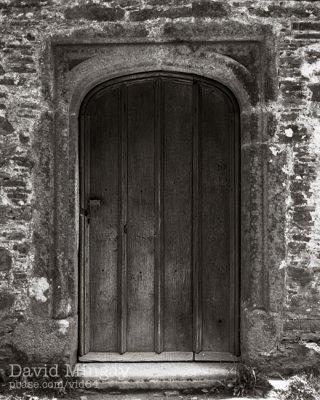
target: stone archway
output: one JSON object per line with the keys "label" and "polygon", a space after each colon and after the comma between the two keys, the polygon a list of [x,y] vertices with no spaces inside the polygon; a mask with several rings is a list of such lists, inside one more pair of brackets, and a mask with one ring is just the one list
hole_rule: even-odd
{"label": "stone archway", "polygon": [[[266,95],[264,91],[265,76],[261,64],[263,41],[229,40],[224,44],[218,41],[205,41],[193,43],[119,43],[82,45],[73,40],[69,43],[55,44],[54,50],[55,70],[55,171],[55,228],[56,278],[54,284],[54,310],[57,315],[64,303],[62,293],[66,293],[71,285],[74,289],[73,308],[78,309],[77,297],[79,233],[79,194],[78,115],[81,103],[90,90],[104,81],[125,75],[150,71],[174,71],[202,76],[219,82],[231,90],[236,97],[240,106],[241,128],[241,235],[241,285],[242,355],[248,354],[256,345],[250,335],[251,320],[257,321],[257,313],[251,313],[251,308],[262,310],[261,323],[263,324],[265,314],[269,309],[269,287],[266,267],[269,257],[266,243],[267,215],[267,188],[268,182],[264,143],[268,128],[265,120],[271,116],[265,114],[264,109]],[[236,60],[239,52],[246,54],[251,61],[254,52],[257,61],[248,68]],[[74,361],[76,361],[78,342],[76,324],[72,344]],[[70,279],[64,280],[66,270]],[[248,213],[249,208],[256,211]],[[234,50],[234,56],[229,55]]]}

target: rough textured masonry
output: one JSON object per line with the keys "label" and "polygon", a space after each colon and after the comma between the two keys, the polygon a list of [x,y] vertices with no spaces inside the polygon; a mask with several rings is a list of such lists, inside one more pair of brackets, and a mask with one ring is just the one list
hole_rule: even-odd
{"label": "rough textured masonry", "polygon": [[[320,358],[320,84],[320,1],[271,1],[112,0],[25,0],[0,0],[0,139],[1,143],[0,184],[0,363],[5,369],[9,363],[76,362],[78,334],[77,222],[77,148],[72,143],[77,131],[75,120],[80,100],[90,87],[115,71],[125,70],[126,57],[133,70],[153,67],[186,70],[190,68],[207,76],[214,76],[230,87],[242,103],[241,125],[242,133],[242,239],[241,338],[243,359],[267,371],[288,371],[319,364]],[[86,86],[85,81],[91,72],[96,77]],[[109,69],[108,75],[101,72],[104,66]],[[241,94],[236,92],[238,86],[243,88]]]}

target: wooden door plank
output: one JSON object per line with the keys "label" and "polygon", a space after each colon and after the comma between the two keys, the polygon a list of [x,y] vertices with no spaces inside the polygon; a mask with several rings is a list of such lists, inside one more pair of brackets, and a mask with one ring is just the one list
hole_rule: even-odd
{"label": "wooden door plank", "polygon": [[[234,353],[236,356],[240,356],[240,299],[240,261],[241,257],[240,250],[240,207],[241,203],[240,194],[240,174],[241,170],[240,165],[241,165],[240,154],[240,113],[238,105],[234,103],[234,117],[232,120],[233,125],[230,129],[234,129],[234,136],[233,151],[231,150],[231,156],[233,160],[232,166],[234,175],[233,177],[234,187],[233,196],[234,220],[233,222],[234,226],[233,247],[234,245],[233,260],[233,271],[230,284],[231,288],[234,287],[233,294],[234,292],[233,298],[229,299],[232,301],[231,310],[233,310],[233,315],[230,316],[233,320],[234,333],[233,338]],[[232,205],[232,198],[231,200],[231,207]]]}
{"label": "wooden door plank", "polygon": [[161,353],[163,350],[163,285],[164,279],[163,274],[164,270],[163,259],[163,132],[161,120],[163,112],[163,107],[162,84],[161,79],[157,79],[156,83],[155,104],[155,275],[154,279],[155,283],[154,289],[155,297],[155,336],[154,340],[156,353]]}
{"label": "wooden door plank", "polygon": [[119,138],[120,142],[119,147],[120,154],[119,161],[120,165],[119,170],[119,178],[121,183],[119,186],[119,222],[118,229],[119,247],[118,280],[118,323],[119,327],[118,332],[118,348],[121,355],[127,351],[127,229],[128,199],[128,164],[127,162],[128,154],[127,109],[127,86],[121,85],[120,92],[119,119],[121,120],[121,124]]}
{"label": "wooden door plank", "polygon": [[91,352],[79,358],[80,362],[149,362],[178,361],[193,361],[193,352],[163,352],[160,354],[153,352],[128,352],[124,354],[103,352]]}
{"label": "wooden door plank", "polygon": [[202,197],[201,223],[202,249],[202,283],[203,293],[202,297],[203,329],[203,351],[215,351],[230,352],[230,346],[230,321],[230,293],[233,289],[230,285],[231,278],[230,269],[234,267],[230,263],[230,233],[233,228],[230,219],[230,189],[233,183],[230,178],[230,143],[234,134],[230,127],[229,122],[232,105],[226,95],[218,89],[202,84],[200,88],[200,124],[202,146],[201,153],[201,175]]}
{"label": "wooden door plank", "polygon": [[155,80],[143,80],[128,85],[128,208],[127,234],[128,252],[128,266],[127,283],[128,295],[127,346],[127,351],[154,351],[154,230],[155,208],[154,199],[155,187],[154,182],[155,178],[154,165],[155,127]]}
{"label": "wooden door plank", "polygon": [[201,267],[200,251],[201,245],[200,246],[201,237],[200,232],[199,209],[201,206],[201,200],[200,171],[200,141],[198,126],[198,117],[199,87],[198,83],[195,80],[193,87],[193,152],[192,156],[193,172],[192,204],[193,208],[192,213],[192,260],[193,268],[192,272],[193,288],[193,349],[195,353],[200,353],[202,346],[202,314],[201,271],[198,271]]}
{"label": "wooden door plank", "polygon": [[117,276],[117,253],[118,245],[117,240],[118,208],[118,132],[119,128],[118,113],[118,91],[114,89],[107,89],[99,99],[95,99],[88,105],[87,109],[90,114],[91,125],[90,130],[90,156],[89,165],[90,189],[86,200],[95,199],[100,201],[100,208],[95,210],[89,210],[90,230],[90,341],[90,350],[97,351],[108,350],[114,352],[117,348],[117,292],[116,288]]}
{"label": "wooden door plank", "polygon": [[229,340],[229,351],[237,355],[239,354],[239,349],[237,345],[238,343],[239,331],[237,331],[237,299],[236,301],[238,283],[237,270],[238,255],[237,253],[238,245],[237,241],[238,239],[237,224],[238,216],[237,210],[238,204],[237,193],[237,172],[236,168],[237,164],[236,152],[236,142],[235,144],[236,136],[236,112],[234,109],[234,112],[230,111],[228,120],[229,122],[229,127],[228,131],[233,133],[230,138],[229,148],[230,180],[229,203],[230,225],[229,239],[230,237],[229,250],[230,280],[229,284],[230,288],[229,295],[230,313],[229,317],[230,321],[229,327],[230,331]]}
{"label": "wooden door plank", "polygon": [[192,267],[191,263],[192,233],[192,82],[179,82],[163,80],[164,96],[164,203],[164,264],[165,268],[164,297],[164,351],[192,351]]}
{"label": "wooden door plank", "polygon": [[81,234],[80,253],[80,322],[80,339],[79,354],[82,355],[87,353],[90,348],[90,304],[89,281],[90,277],[89,270],[90,265],[89,260],[89,231],[87,211],[87,200],[89,196],[89,179],[88,179],[90,163],[90,153],[89,149],[90,143],[90,116],[86,115],[81,115],[80,124],[81,129],[80,142],[80,147],[81,151],[80,158],[81,159],[80,188],[81,193],[80,198],[80,230]]}

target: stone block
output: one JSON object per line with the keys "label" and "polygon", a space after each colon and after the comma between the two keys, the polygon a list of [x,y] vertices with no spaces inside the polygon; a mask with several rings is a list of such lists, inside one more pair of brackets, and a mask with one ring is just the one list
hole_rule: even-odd
{"label": "stone block", "polygon": [[3,291],[5,292],[0,292],[0,313],[5,311],[11,307],[14,303],[15,299],[15,296],[11,293],[7,291]]}
{"label": "stone block", "polygon": [[320,102],[320,83],[314,83],[316,84],[311,84],[309,85],[309,89],[310,89],[312,93],[312,97],[311,100],[316,102]]}
{"label": "stone block", "polygon": [[231,9],[229,4],[226,2],[213,1],[215,2],[203,0],[205,1],[193,1],[192,4],[192,12],[195,17],[218,18],[226,17],[228,16]]}
{"label": "stone block", "polygon": [[123,19],[125,12],[122,8],[114,8],[104,7],[100,5],[96,4],[84,4],[78,6],[67,8],[65,11],[65,18],[68,19],[75,20],[79,19],[101,21],[118,21]]}
{"label": "stone block", "polygon": [[130,13],[130,20],[135,22],[139,22],[158,18],[168,18],[172,19],[179,18],[188,17],[192,16],[192,12],[191,8],[187,7],[182,7],[178,8],[173,8],[165,10],[158,10],[150,8],[146,8],[142,10],[138,11],[134,11]]}
{"label": "stone block", "polygon": [[10,270],[12,266],[12,258],[10,252],[5,248],[0,247],[0,272],[6,272]]}
{"label": "stone block", "polygon": [[7,118],[0,116],[0,135],[6,135],[12,133],[13,133],[14,129],[12,125],[8,120]]}

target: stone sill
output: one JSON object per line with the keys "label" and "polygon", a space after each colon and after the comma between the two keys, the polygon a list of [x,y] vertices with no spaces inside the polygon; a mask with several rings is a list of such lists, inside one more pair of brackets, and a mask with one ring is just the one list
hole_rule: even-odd
{"label": "stone sill", "polygon": [[222,379],[229,378],[236,374],[236,368],[234,363],[191,362],[160,362],[156,363],[148,362],[143,363],[78,363],[76,366],[76,375],[79,380],[91,388],[104,389],[135,390],[173,389],[200,388],[209,388]]}

